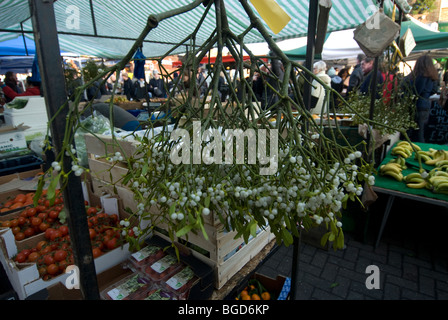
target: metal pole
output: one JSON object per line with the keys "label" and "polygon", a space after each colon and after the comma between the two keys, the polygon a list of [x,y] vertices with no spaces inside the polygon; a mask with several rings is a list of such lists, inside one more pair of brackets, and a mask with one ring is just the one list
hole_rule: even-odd
{"label": "metal pole", "polygon": [[[43,90],[49,119],[53,117],[61,106],[66,102],[67,96],[58,40],[53,4],[54,0],[29,0],[30,10],[32,17],[33,28],[42,82],[41,86]],[[80,178],[73,174],[69,174],[67,187],[63,190],[64,206],[67,211],[69,230],[75,263],[79,270],[80,289],[84,299],[100,299],[94,262],[92,252],[81,183]],[[51,125],[52,140],[57,153],[62,149],[62,143],[64,136],[67,111],[60,113],[54,120]],[[64,155],[63,166],[65,173],[71,170],[71,158]]]}
{"label": "metal pole", "polygon": [[[305,66],[308,70],[313,71],[314,56],[315,50],[315,40],[317,26],[318,10],[318,0],[310,0],[309,10],[308,25],[307,45]],[[306,80],[304,84],[304,102],[307,109],[310,110],[311,106],[311,82],[312,78],[310,75],[306,75]]]}
{"label": "metal pole", "polygon": [[[315,40],[317,26],[318,8],[318,0],[311,0],[309,7],[308,28],[307,47],[305,67],[312,72],[312,67],[314,62]],[[291,300],[298,300],[298,283],[299,265],[300,243],[300,239],[301,231],[299,226],[299,237],[294,237],[293,244],[293,254],[291,278],[291,285],[290,296]],[[310,111],[311,103],[311,76],[306,74],[307,80],[304,85],[304,99],[305,107]]]}

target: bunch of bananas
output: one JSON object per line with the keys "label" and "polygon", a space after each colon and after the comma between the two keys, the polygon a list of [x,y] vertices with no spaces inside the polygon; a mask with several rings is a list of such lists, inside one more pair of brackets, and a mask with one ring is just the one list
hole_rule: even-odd
{"label": "bunch of bananas", "polygon": [[398,163],[396,164],[400,165],[401,169],[403,170],[407,169],[406,160],[404,157],[400,156],[397,156],[399,157],[390,160],[389,162],[392,163]]}
{"label": "bunch of bananas", "polygon": [[406,182],[406,186],[410,188],[417,189],[428,187],[428,181],[419,173],[415,172],[409,174],[404,177],[404,181]]}
{"label": "bunch of bananas", "polygon": [[429,172],[428,180],[431,188],[433,192],[438,193],[443,193],[448,194],[448,172],[447,172],[440,168],[435,168]]}
{"label": "bunch of bananas", "polygon": [[387,163],[383,165],[380,166],[380,168],[379,173],[382,175],[391,177],[398,181],[402,181],[403,179],[402,168],[400,164],[391,160]]}
{"label": "bunch of bananas", "polygon": [[430,165],[440,166],[444,165],[448,165],[448,151],[444,150],[439,150],[431,148],[430,147],[428,151],[421,151],[423,150],[418,151],[418,153],[421,157],[425,164]]}
{"label": "bunch of bananas", "polygon": [[410,157],[414,151],[414,149],[418,151],[422,150],[421,149],[417,144],[411,143],[407,141],[399,141],[393,149],[392,147],[391,154],[393,155],[397,155],[402,157],[406,159]]}

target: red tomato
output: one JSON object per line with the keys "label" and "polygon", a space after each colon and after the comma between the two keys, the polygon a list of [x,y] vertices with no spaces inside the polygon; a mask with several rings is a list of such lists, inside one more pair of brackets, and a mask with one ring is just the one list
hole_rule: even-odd
{"label": "red tomato", "polygon": [[29,249],[25,249],[21,251],[27,258],[31,252],[31,250]]}
{"label": "red tomato", "polygon": [[37,213],[37,209],[33,207],[29,208],[27,210],[27,215],[28,217],[32,217],[36,215]]}
{"label": "red tomato", "polygon": [[97,225],[98,223],[98,217],[96,216],[91,216],[93,217],[89,217],[88,220],[92,225],[93,226]]}
{"label": "red tomato", "polygon": [[54,230],[50,237],[51,241],[56,241],[54,240],[59,239],[62,235],[60,231],[59,230],[55,230],[55,232]]}
{"label": "red tomato", "polygon": [[48,245],[44,247],[40,250],[40,254],[42,255],[46,255],[49,254],[52,250],[51,245]]}
{"label": "red tomato", "polygon": [[44,263],[48,266],[55,263],[55,259],[54,258],[51,254],[48,254],[44,256]]}
{"label": "red tomato", "polygon": [[39,212],[41,213],[38,213],[37,217],[43,219],[41,220],[45,220],[47,218],[48,214],[49,213],[43,212]]}
{"label": "red tomato", "polygon": [[62,236],[64,236],[68,234],[69,233],[69,229],[68,226],[64,225],[63,225],[61,226],[60,226],[58,230],[61,232]]}
{"label": "red tomato", "polygon": [[103,242],[104,246],[108,247],[107,246],[107,242],[112,239],[112,237],[107,235],[105,237],[104,235]]}
{"label": "red tomato", "polygon": [[15,260],[16,262],[21,263],[25,262],[27,258],[27,256],[22,252],[21,252],[17,254]]}
{"label": "red tomato", "polygon": [[41,232],[45,232],[49,227],[50,229],[50,224],[45,222],[43,222],[39,225],[39,229]]}
{"label": "red tomato", "polygon": [[12,219],[11,222],[10,220],[11,224],[10,226],[13,227],[17,227],[19,225],[18,220],[19,219],[14,218],[16,219]]}
{"label": "red tomato", "polygon": [[48,209],[46,207],[42,205],[37,205],[39,206],[35,206],[37,207],[35,208],[38,213],[43,212],[44,212]]}
{"label": "red tomato", "polygon": [[45,232],[45,236],[47,239],[51,239],[51,237],[52,233],[56,230],[55,229],[50,227],[51,228],[46,229]]}
{"label": "red tomato", "polygon": [[89,228],[89,233],[90,239],[94,239],[95,238],[97,234],[95,230],[91,228]]}
{"label": "red tomato", "polygon": [[67,252],[64,250],[57,250],[56,252],[55,250],[54,257],[55,261],[59,261],[58,262],[65,260],[67,256]]}
{"label": "red tomato", "polygon": [[70,244],[66,242],[65,242],[61,244],[60,249],[65,250],[69,249],[70,248]]}
{"label": "red tomato", "polygon": [[23,233],[25,234],[25,237],[30,237],[34,235],[35,234],[35,230],[33,228],[29,227],[30,228],[25,229]]}
{"label": "red tomato", "polygon": [[54,264],[50,264],[47,268],[47,273],[51,275],[55,275],[56,274],[59,272],[59,268],[56,264],[52,263]]}
{"label": "red tomato", "polygon": [[42,250],[43,248],[47,246],[48,242],[44,240],[40,241],[39,241],[36,246],[36,247],[38,250]]}
{"label": "red tomato", "polygon": [[114,249],[119,246],[118,245],[117,238],[113,238],[109,240],[108,240],[106,244],[107,248],[110,250]]}
{"label": "red tomato", "polygon": [[111,237],[114,237],[115,233],[115,232],[112,228],[108,228],[105,232],[105,234]]}
{"label": "red tomato", "polygon": [[40,254],[36,252],[32,252],[28,257],[28,261],[31,262],[35,262],[40,256]]}
{"label": "red tomato", "polygon": [[13,235],[15,235],[21,231],[21,228],[18,226],[13,227],[11,228]]}
{"label": "red tomato", "polygon": [[87,215],[89,216],[93,216],[93,215],[97,214],[98,210],[97,211],[96,207],[89,207],[87,210]]}
{"label": "red tomato", "polygon": [[25,234],[22,232],[18,232],[20,233],[15,234],[15,236],[14,236],[16,241],[20,241],[24,239],[25,239]]}
{"label": "red tomato", "polygon": [[43,277],[45,276],[47,272],[47,268],[45,266],[41,266],[40,268],[39,266],[38,272],[39,270],[39,274],[42,278]]}
{"label": "red tomato", "polygon": [[97,249],[102,250],[104,249],[104,245],[102,241],[101,240],[97,240],[93,242],[92,245],[93,248],[99,248]]}
{"label": "red tomato", "polygon": [[42,219],[38,217],[32,217],[31,221],[31,225],[35,226],[39,226],[42,222]]}
{"label": "red tomato", "polygon": [[102,255],[104,253],[98,248],[93,248],[92,251],[93,257],[94,259]]}
{"label": "red tomato", "polygon": [[58,263],[59,267],[59,270],[62,272],[64,272],[67,266],[69,265],[67,261],[65,260],[63,260]]}
{"label": "red tomato", "polygon": [[18,225],[21,226],[25,224],[26,220],[27,219],[23,216],[19,216],[17,220],[18,220]]}
{"label": "red tomato", "polygon": [[51,210],[48,215],[50,217],[48,218],[57,219],[59,215],[59,212],[54,210]]}

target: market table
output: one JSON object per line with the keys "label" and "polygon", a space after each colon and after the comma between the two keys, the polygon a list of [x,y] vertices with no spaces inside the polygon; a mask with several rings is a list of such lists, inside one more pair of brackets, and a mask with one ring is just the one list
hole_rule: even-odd
{"label": "market table", "polygon": [[[380,241],[388,218],[395,199],[397,197],[423,202],[444,207],[448,207],[448,195],[446,194],[435,193],[425,188],[419,189],[414,189],[407,187],[404,181],[399,181],[387,176],[375,175],[376,180],[373,189],[376,192],[382,193],[389,196],[376,242],[375,247],[378,247]],[[402,171],[404,177],[405,176],[413,172],[418,172],[419,166],[418,161],[414,159],[414,154],[406,160],[407,169]],[[448,145],[442,145],[423,143],[414,143],[417,145],[423,150],[427,150],[430,148],[444,150],[448,150]],[[391,151],[395,144],[386,155],[379,167],[384,164],[395,158],[397,156],[391,155]],[[423,163],[423,168],[429,172],[435,167]]]}

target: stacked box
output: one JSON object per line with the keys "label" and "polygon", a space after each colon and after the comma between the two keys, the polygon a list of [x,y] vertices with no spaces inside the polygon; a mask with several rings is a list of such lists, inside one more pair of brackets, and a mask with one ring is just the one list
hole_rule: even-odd
{"label": "stacked box", "polygon": [[[260,230],[256,237],[245,243],[242,237],[235,239],[236,231],[226,231],[221,223],[217,212],[211,212],[208,216],[204,216],[204,227],[208,236],[207,241],[202,233],[195,234],[191,232],[186,236],[179,239],[175,237],[175,241],[179,242],[188,247],[194,256],[214,269],[215,279],[214,286],[219,289],[265,247],[275,238],[268,228]],[[127,187],[120,183],[120,179],[129,171],[124,163],[111,164],[103,159],[109,154],[124,150],[129,157],[136,149],[138,142],[121,140],[119,142],[122,148],[118,147],[118,143],[112,141],[112,137],[100,136],[101,140],[92,135],[86,135],[86,147],[88,155],[93,192],[98,195],[104,192],[117,195],[123,200],[123,206],[136,211],[136,205],[133,194]],[[155,233],[166,240],[171,241],[166,232],[166,226],[159,224],[155,227]],[[149,210],[155,214],[159,210],[155,205]]]}

